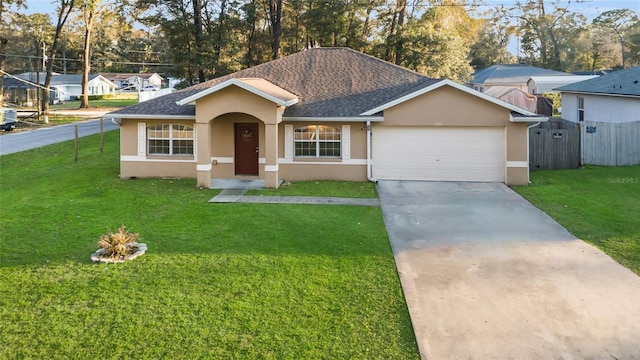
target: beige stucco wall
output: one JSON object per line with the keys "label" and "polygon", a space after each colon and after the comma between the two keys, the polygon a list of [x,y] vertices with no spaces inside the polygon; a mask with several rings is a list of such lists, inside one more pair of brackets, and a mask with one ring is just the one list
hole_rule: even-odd
{"label": "beige stucco wall", "polygon": [[[144,123],[146,128],[150,126],[162,124],[178,124],[194,127],[194,121],[186,120],[151,120],[121,119],[120,134],[120,152],[121,156],[120,177],[125,178],[140,177],[138,178],[151,177],[165,177],[188,178],[195,178],[195,172],[196,164],[193,156],[152,156],[146,155],[142,157],[138,157],[138,127],[140,123]],[[145,150],[146,148],[146,129],[145,131]]]}
{"label": "beige stucco wall", "polygon": [[[444,86],[437,89],[392,107],[384,111],[384,122],[375,126],[410,126],[455,127],[482,126],[506,128],[506,184],[511,185],[524,185],[528,184],[528,165],[527,124],[510,122],[510,110],[488,101],[449,86]],[[514,166],[508,167],[509,161]],[[526,162],[527,167],[523,167]]]}
{"label": "beige stucco wall", "polygon": [[127,161],[121,162],[120,173],[120,178],[148,178],[152,177],[159,178],[195,178],[196,172],[196,163],[192,161],[190,162],[151,162],[147,161],[143,162],[134,162]]}
{"label": "beige stucco wall", "polygon": [[375,126],[390,126],[506,126],[509,122],[509,110],[457,89],[447,86],[437,89],[397,105],[384,111],[384,122]]}
{"label": "beige stucco wall", "polygon": [[331,180],[350,181],[366,181],[366,165],[345,165],[343,164],[337,165],[317,163],[318,164],[280,164],[280,175],[282,180],[291,181]]}
{"label": "beige stucco wall", "polygon": [[234,86],[230,86],[202,98],[196,101],[196,123],[207,123],[221,115],[232,113],[242,113],[253,116],[266,124],[276,124],[280,122],[282,113],[285,109],[278,106],[272,102],[238,87]]}
{"label": "beige stucco wall", "polygon": [[[280,171],[281,179],[292,181],[321,180],[366,181],[366,127],[364,122],[313,122],[291,121],[283,121],[279,126],[279,147],[278,151],[280,162]],[[349,133],[350,143],[350,159],[334,158],[295,157],[292,159],[287,159],[292,163],[286,163],[287,160],[283,160],[285,156],[285,125],[292,125],[294,130],[301,127],[312,125],[322,125],[329,126],[342,130],[343,125],[349,125],[350,129]]]}

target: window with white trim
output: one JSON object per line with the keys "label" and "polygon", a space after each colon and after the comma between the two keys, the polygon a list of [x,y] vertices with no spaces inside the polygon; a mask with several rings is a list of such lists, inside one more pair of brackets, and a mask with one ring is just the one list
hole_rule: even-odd
{"label": "window with white trim", "polygon": [[584,121],[584,99],[583,97],[579,97],[577,98],[578,102],[578,107],[577,105],[578,113],[578,120],[580,121]]}
{"label": "window with white trim", "polygon": [[166,155],[189,156],[194,154],[194,134],[193,127],[175,124],[163,124],[151,126],[147,128],[148,150],[148,155]]}
{"label": "window with white trim", "polygon": [[330,126],[322,125],[310,125],[303,127],[294,129],[294,139],[295,157],[341,157],[341,130]]}

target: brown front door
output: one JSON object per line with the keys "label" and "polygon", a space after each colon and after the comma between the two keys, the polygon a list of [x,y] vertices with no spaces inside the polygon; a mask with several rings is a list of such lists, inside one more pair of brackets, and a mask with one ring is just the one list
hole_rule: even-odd
{"label": "brown front door", "polygon": [[259,147],[258,138],[258,123],[235,123],[235,175],[258,175],[259,171],[258,162],[259,155],[258,151]]}

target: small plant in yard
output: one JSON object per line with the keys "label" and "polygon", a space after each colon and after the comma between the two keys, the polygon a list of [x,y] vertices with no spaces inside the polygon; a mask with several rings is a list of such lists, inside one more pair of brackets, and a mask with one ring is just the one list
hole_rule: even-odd
{"label": "small plant in yard", "polygon": [[138,252],[144,247],[146,251],[146,246],[143,244],[138,244],[137,241],[140,237],[138,233],[131,233],[126,229],[125,225],[121,225],[116,232],[110,232],[101,236],[98,242],[99,251],[94,254],[98,259],[125,260],[129,257]]}

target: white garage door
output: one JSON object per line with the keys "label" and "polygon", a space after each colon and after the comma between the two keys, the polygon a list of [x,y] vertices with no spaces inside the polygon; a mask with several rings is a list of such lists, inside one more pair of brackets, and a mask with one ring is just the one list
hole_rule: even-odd
{"label": "white garage door", "polygon": [[383,180],[411,180],[500,182],[505,182],[505,141],[504,128],[486,128],[478,127],[452,128],[390,127],[378,126],[373,129],[372,145],[373,149],[373,177]]}

